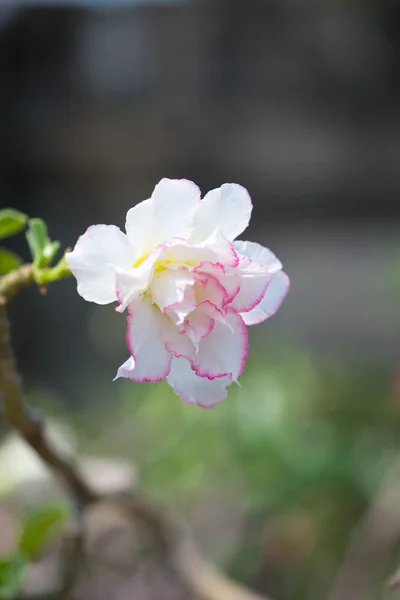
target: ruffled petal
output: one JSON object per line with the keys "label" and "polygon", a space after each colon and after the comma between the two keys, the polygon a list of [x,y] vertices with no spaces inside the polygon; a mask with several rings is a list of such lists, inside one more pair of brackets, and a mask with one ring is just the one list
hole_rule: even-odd
{"label": "ruffled petal", "polygon": [[166,327],[168,327],[168,317],[164,317],[158,308],[152,304],[150,300],[145,296],[140,296],[129,306],[130,314],[128,318],[128,327],[126,339],[129,350],[135,361],[135,367],[130,378],[134,381],[140,381],[154,382],[161,381],[169,374],[172,356],[165,347],[164,334]]}
{"label": "ruffled petal", "polygon": [[[256,263],[265,266],[269,273],[274,273],[282,269],[282,264],[276,256],[267,248],[255,242],[237,240],[232,243],[237,252],[244,257],[248,257],[252,263]],[[243,267],[245,264],[250,265],[243,260]]]}
{"label": "ruffled petal", "polygon": [[196,277],[188,271],[182,270],[176,270],[164,269],[156,274],[151,284],[151,293],[153,301],[157,304],[161,311],[163,312],[169,307],[181,303],[185,296],[185,292],[190,288],[193,287],[196,282]]}
{"label": "ruffled petal", "polygon": [[202,310],[203,306],[190,313],[184,322],[185,332],[197,349],[201,339],[208,336],[211,332],[214,326],[214,318]]}
{"label": "ruffled petal", "polygon": [[241,274],[240,278],[240,289],[237,295],[235,296],[230,305],[234,310],[240,313],[252,310],[263,298],[270,282],[272,276],[264,273],[258,274],[254,273],[252,274]]}
{"label": "ruffled petal", "polygon": [[225,265],[232,267],[237,267],[239,260],[232,243],[222,236],[217,230],[206,240],[198,244],[194,244],[182,239],[174,239],[166,245],[164,260],[168,262],[170,268],[177,268],[186,267],[196,269],[204,262]]}
{"label": "ruffled petal", "polygon": [[207,301],[211,302],[215,306],[219,309],[221,309],[225,306],[228,295],[227,291],[215,276],[210,274],[203,274],[204,281],[196,286],[195,292],[196,304],[199,305]]}
{"label": "ruffled petal", "polygon": [[224,266],[219,263],[204,262],[194,271],[201,277],[211,275],[216,278],[225,291],[225,296],[223,302],[224,305],[230,304],[240,291],[240,279],[234,269],[230,269],[230,272],[227,272]]}
{"label": "ruffled petal", "polygon": [[256,243],[251,242],[235,241],[234,246],[239,258],[239,264],[235,272],[241,283],[240,290],[232,302],[231,306],[238,312],[242,313],[250,311],[256,307],[258,303],[262,300],[271,281],[273,274],[281,270],[282,264],[270,250]]}
{"label": "ruffled petal", "polygon": [[116,283],[115,275],[116,269],[127,269],[133,265],[136,254],[127,237],[118,227],[111,225],[97,225],[91,227],[79,238],[73,251],[66,254],[66,262],[77,280],[77,291],[85,300],[101,304],[107,304],[117,300]]}
{"label": "ruffled petal", "polygon": [[170,318],[180,332],[185,331],[184,323],[189,314],[196,308],[196,301],[194,292],[192,288],[188,288],[185,293],[184,298],[180,302],[171,305],[166,308],[165,312]]}
{"label": "ruffled petal", "polygon": [[231,309],[229,309],[227,314],[214,319],[214,327],[208,336],[201,339],[199,345],[198,351],[193,360],[192,367],[198,376],[211,379],[228,375],[230,375],[235,382],[243,371],[248,353],[248,340],[247,329],[241,316]]}
{"label": "ruffled petal", "polygon": [[288,276],[282,271],[280,271],[271,276],[271,280],[267,288],[264,296],[254,309],[241,315],[245,323],[249,326],[262,322],[275,314],[281,305],[290,287],[290,281]]}
{"label": "ruffled petal", "polygon": [[184,357],[190,360],[192,360],[196,351],[196,348],[193,342],[185,331],[179,331],[171,320],[166,328],[165,326],[163,332],[163,337],[166,349],[176,357]]}
{"label": "ruffled petal", "polygon": [[225,399],[227,395],[227,387],[232,383],[232,379],[228,376],[217,378],[213,380],[198,376],[192,369],[188,360],[184,358],[173,358],[171,366],[171,370],[167,378],[168,383],[172,386],[176,394],[178,394],[185,403],[190,404],[197,404],[205,408],[210,408],[219,402]]}
{"label": "ruffled petal", "polygon": [[198,242],[207,238],[214,233],[215,230],[219,230],[224,237],[232,241],[247,228],[251,216],[252,208],[252,202],[247,190],[243,187],[237,184],[228,183],[223,185],[219,188],[209,191],[200,203],[195,216],[194,223],[194,230],[192,236],[191,241]]}

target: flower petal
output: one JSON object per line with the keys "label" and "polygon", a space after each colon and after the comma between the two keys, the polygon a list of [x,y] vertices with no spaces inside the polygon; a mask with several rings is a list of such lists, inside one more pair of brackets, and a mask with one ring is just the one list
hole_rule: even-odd
{"label": "flower petal", "polygon": [[282,264],[270,250],[256,243],[251,242],[235,241],[233,244],[239,256],[239,263],[238,268],[234,271],[239,279],[241,284],[239,292],[232,302],[231,306],[238,312],[243,313],[252,310],[261,300],[264,296],[273,274],[281,270]]}
{"label": "flower petal", "polygon": [[211,302],[215,306],[221,310],[225,304],[228,297],[228,294],[226,290],[215,276],[210,274],[203,274],[205,280],[200,284],[196,285],[195,292],[196,304],[199,305],[207,301]]}
{"label": "flower petal", "polygon": [[199,308],[190,313],[186,319],[184,324],[187,335],[191,340],[196,347],[202,338],[207,337],[211,332],[214,326],[214,319],[208,314],[201,309],[204,307],[199,307]]}
{"label": "flower petal", "polygon": [[282,265],[278,258],[267,248],[257,243],[237,240],[233,244],[236,251],[240,254],[249,258],[253,263],[257,263],[266,267],[269,273],[274,273],[282,269]]}
{"label": "flower petal", "polygon": [[146,296],[142,296],[133,301],[129,308],[130,312],[128,319],[128,327],[126,339],[129,350],[135,361],[135,367],[130,378],[134,381],[142,381],[154,382],[161,381],[169,374],[172,356],[165,347],[164,336],[165,329],[168,324],[168,317],[164,317],[158,308],[152,304]]}
{"label": "flower petal", "polygon": [[119,368],[115,377],[113,381],[117,380],[119,378],[131,378],[135,367],[135,361],[134,359],[131,355]]}
{"label": "flower petal", "polygon": [[101,304],[107,304],[117,300],[115,273],[117,268],[128,268],[135,262],[135,252],[126,236],[118,227],[111,225],[96,225],[89,228],[78,240],[73,251],[66,254],[66,262],[77,280],[77,291],[85,300]]}
{"label": "flower petal", "polygon": [[116,269],[116,276],[117,297],[120,305],[116,308],[117,312],[123,312],[127,307],[135,298],[148,289],[154,273],[156,263],[163,250],[162,247],[158,247],[138,266],[128,270]]}
{"label": "flower petal", "polygon": [[217,229],[229,240],[233,240],[248,227],[252,209],[252,203],[248,191],[243,187],[237,184],[227,183],[216,189],[209,191],[200,203],[195,216],[194,225],[195,228],[192,236],[191,241],[196,242],[206,239]]}
{"label": "flower petal", "polygon": [[216,264],[217,263],[233,267],[238,266],[239,260],[232,243],[222,236],[219,231],[215,231],[211,236],[204,241],[198,244],[194,244],[181,239],[175,239],[167,244],[165,253],[164,260],[168,261],[170,268],[180,268],[183,266],[194,268],[198,268],[204,262]]}
{"label": "flower petal", "polygon": [[248,352],[248,340],[247,329],[241,316],[230,308],[225,316],[214,320],[214,327],[208,336],[201,339],[199,343],[199,349],[192,363],[192,367],[197,375],[211,379],[228,375],[230,375],[235,382],[243,371]]}
{"label": "flower petal", "polygon": [[180,302],[171,305],[167,307],[165,312],[170,318],[180,332],[185,332],[184,324],[187,317],[196,307],[196,301],[193,289],[192,288],[188,288],[185,293],[184,298]]}
{"label": "flower petal", "polygon": [[193,182],[186,180],[173,180],[164,178],[156,185],[151,198],[140,203],[128,211],[126,219],[126,229],[128,237],[140,256],[143,256],[150,252],[159,244],[176,237],[186,238],[191,234],[193,217],[200,201],[200,190]]}
{"label": "flower petal", "polygon": [[181,269],[179,270],[164,269],[156,274],[151,284],[151,292],[153,301],[157,304],[162,312],[163,312],[169,307],[178,303],[182,302],[185,296],[185,292],[196,283],[196,277],[189,272]]}
{"label": "flower petal", "polygon": [[260,274],[254,273],[250,274],[242,273],[239,278],[241,283],[239,292],[232,301],[230,305],[234,310],[240,313],[252,310],[263,298],[271,279],[272,275],[261,273]]}
{"label": "flower petal", "polygon": [[190,360],[192,360],[196,350],[194,343],[184,331],[179,331],[177,327],[170,320],[168,326],[164,327],[163,336],[166,349],[177,357],[184,357]]}
{"label": "flower petal", "polygon": [[246,325],[253,325],[262,322],[275,314],[281,305],[290,287],[290,282],[288,276],[283,271],[279,271],[272,276],[264,296],[254,309],[241,315]]}
{"label": "flower petal", "polygon": [[184,179],[173,179],[163,178],[155,187],[152,196],[155,217],[158,224],[164,240],[168,240],[174,237],[188,238],[192,231],[193,218],[200,202],[201,194],[200,190],[197,185],[191,181]]}
{"label": "flower petal", "polygon": [[194,271],[202,277],[212,275],[217,278],[218,282],[225,290],[224,305],[230,304],[240,291],[240,279],[234,269],[230,269],[228,273],[227,271],[221,263],[214,263],[204,262]]}
{"label": "flower petal", "polygon": [[135,249],[139,258],[149,253],[152,249],[158,245],[157,229],[154,214],[152,198],[139,203],[127,212],[125,227],[128,238]]}
{"label": "flower petal", "polygon": [[205,408],[209,408],[227,397],[227,393],[226,388],[232,383],[232,379],[228,376],[216,378],[212,381],[206,378],[198,376],[191,368],[189,361],[184,358],[173,358],[171,366],[171,370],[167,378],[168,383],[172,386],[175,392],[180,396],[182,400],[188,404],[197,404]]}

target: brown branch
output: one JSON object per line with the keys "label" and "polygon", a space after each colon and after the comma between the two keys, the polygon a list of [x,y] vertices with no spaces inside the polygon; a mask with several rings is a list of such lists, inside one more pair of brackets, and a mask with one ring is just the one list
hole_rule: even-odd
{"label": "brown branch", "polygon": [[26,264],[0,278],[0,305],[4,305],[21,291],[25,288],[34,284],[34,277],[33,266],[30,264]]}
{"label": "brown branch", "polygon": [[220,573],[210,565],[204,561],[191,541],[187,539],[186,543],[182,543],[180,549],[177,562],[177,565],[182,575],[190,585],[195,592],[196,596],[202,600],[273,600],[265,595],[262,596],[242,586],[226,577]]}
{"label": "brown branch", "polygon": [[146,498],[137,493],[117,495],[110,500],[132,520],[138,520],[146,525],[171,568],[178,572],[197,598],[201,600],[272,600],[271,598],[251,591],[231,580],[220,573],[205,561],[197,550],[196,546],[187,530],[179,523],[169,518],[156,506]]}
{"label": "brown branch", "polygon": [[54,472],[74,498],[79,506],[83,506],[97,499],[97,495],[91,490],[79,473],[75,466],[62,457],[50,445],[46,439],[42,421],[34,418],[26,405],[20,377],[17,371],[10,333],[10,327],[7,312],[7,305],[12,298],[25,288],[35,284],[33,265],[27,264],[0,278],[0,392],[4,414],[12,428],[18,432],[21,436],[50,469]]}
{"label": "brown branch", "polygon": [[[32,416],[25,403],[20,377],[17,372],[11,341],[9,324],[6,306],[2,305],[0,309],[0,392],[4,414],[9,423],[41,458],[62,481],[64,485],[81,507],[97,499],[97,495],[91,490],[80,475],[75,466],[59,455],[47,442],[43,429],[43,423]],[[27,280],[21,280],[21,286],[27,286]]]}
{"label": "brown branch", "polygon": [[338,572],[328,600],[365,600],[373,585],[377,576],[381,572],[400,533],[400,463],[396,462],[389,470],[383,481],[381,488],[355,530],[346,554]]}
{"label": "brown branch", "polygon": [[63,549],[66,556],[64,563],[64,571],[62,577],[62,585],[58,596],[58,600],[68,600],[76,585],[82,564],[85,558],[84,552],[85,548],[84,541],[84,533],[82,520],[80,516],[79,516],[72,530],[68,534],[63,541]]}
{"label": "brown branch", "polygon": [[11,272],[0,277],[0,305],[5,305],[23,289],[32,285],[37,284],[40,291],[44,293],[48,284],[55,282],[72,275],[66,263],[65,256],[53,267],[47,266],[38,269],[32,264],[25,264]]}

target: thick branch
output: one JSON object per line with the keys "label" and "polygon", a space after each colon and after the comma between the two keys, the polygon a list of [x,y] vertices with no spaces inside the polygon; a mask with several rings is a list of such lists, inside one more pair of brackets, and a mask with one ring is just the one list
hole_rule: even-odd
{"label": "thick branch", "polygon": [[21,291],[21,290],[34,284],[34,279],[33,266],[30,264],[26,264],[4,276],[0,277],[0,305],[4,305],[11,299]]}
{"label": "thick branch", "polygon": [[35,284],[36,283],[41,289],[51,283],[73,275],[66,264],[65,255],[54,267],[48,266],[39,269],[31,264],[25,264],[13,271],[0,277],[0,305],[5,305],[16,295],[25,288]]}
{"label": "thick branch", "polygon": [[202,558],[189,534],[183,526],[167,516],[146,498],[131,493],[127,495],[119,495],[109,500],[125,512],[129,519],[138,520],[146,525],[164,556],[172,568],[177,571],[199,600],[273,600],[269,596],[261,595],[249,590],[226,577],[217,571]]}
{"label": "thick branch", "polygon": [[[9,323],[5,304],[0,309],[0,391],[4,414],[9,423],[25,440],[62,481],[79,505],[85,505],[97,499],[96,495],[87,485],[73,465],[59,455],[48,443],[44,435],[42,422],[33,418],[25,404],[20,378],[16,370],[16,366],[11,343]],[[21,278],[20,282],[23,287],[27,285],[28,275],[25,279]]]}

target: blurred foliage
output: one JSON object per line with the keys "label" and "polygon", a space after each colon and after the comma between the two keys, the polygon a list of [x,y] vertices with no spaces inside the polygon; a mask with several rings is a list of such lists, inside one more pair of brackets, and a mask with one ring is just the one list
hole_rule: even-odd
{"label": "blurred foliage", "polygon": [[28,217],[21,212],[13,209],[4,209],[0,211],[0,239],[4,239],[12,236],[18,233],[23,230],[27,221]]}
{"label": "blurred foliage", "polygon": [[0,557],[0,600],[11,600],[16,596],[22,587],[26,564],[24,557],[18,553],[17,553],[9,557]]}
{"label": "blurred foliage", "polygon": [[41,504],[29,510],[22,520],[20,527],[20,532],[14,553],[7,556],[0,556],[0,600],[11,600],[16,597],[23,587],[27,562],[36,560],[51,542],[55,540],[65,526],[70,513],[69,505],[62,501],[54,501]]}
{"label": "blurred foliage", "polygon": [[32,560],[36,559],[43,550],[59,533],[65,526],[70,513],[68,505],[63,502],[52,502],[42,504],[36,507],[29,512],[24,519],[21,526],[21,532],[18,545],[20,553],[27,558]]}
{"label": "blurred foliage", "polygon": [[22,263],[22,259],[18,255],[13,252],[9,250],[4,248],[0,248],[0,276],[8,273],[19,267]]}
{"label": "blurred foliage", "polygon": [[[252,345],[252,356],[240,381],[241,387],[232,386],[226,401],[210,410],[184,405],[166,384],[134,384],[120,381],[107,388],[102,376],[98,382],[81,383],[87,395],[84,405],[63,415],[62,405],[58,402],[58,416],[69,420],[77,432],[82,452],[125,458],[139,470],[142,485],[177,513],[195,522],[200,514],[206,524],[212,517],[206,513],[214,504],[222,506],[222,514],[233,510],[232,523],[222,535],[218,520],[213,524],[205,542],[207,554],[237,578],[285,600],[315,599],[324,594],[347,545],[352,529],[370,502],[387,470],[398,457],[400,425],[397,391],[392,374],[382,365],[361,363],[342,364],[313,356],[296,348],[280,346],[263,341],[262,352]],[[47,391],[46,409],[52,404]]]}

